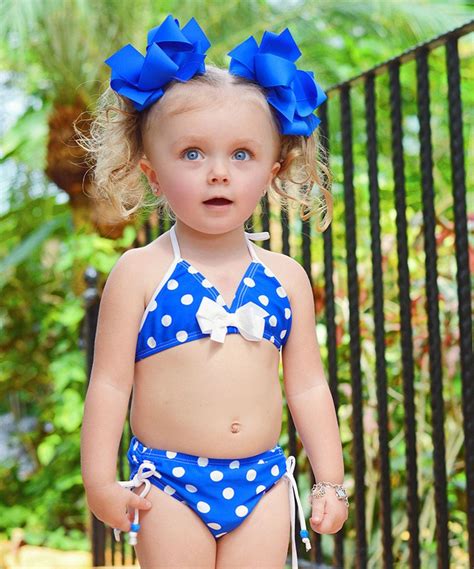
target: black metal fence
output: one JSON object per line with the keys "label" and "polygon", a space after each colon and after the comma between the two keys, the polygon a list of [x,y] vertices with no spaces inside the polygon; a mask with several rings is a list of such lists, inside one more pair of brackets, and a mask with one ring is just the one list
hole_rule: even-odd
{"label": "black metal fence", "polygon": [[[313,283],[318,331],[329,382],[338,413],[345,456],[347,484],[352,505],[348,521],[337,535],[322,536],[310,531],[313,547],[308,555],[299,544],[300,566],[364,567],[474,567],[474,371],[464,141],[468,128],[463,120],[462,97],[472,104],[468,57],[460,57],[460,48],[467,49],[474,23],[470,22],[327,90],[328,99],[320,111],[322,136],[328,148],[335,181],[333,191],[335,202],[333,222],[319,240],[310,221],[302,222],[297,215],[286,215],[266,198],[259,215],[249,222],[258,230],[270,231],[271,239],[261,246],[298,258]],[[111,531],[94,518],[92,529],[94,565],[135,563],[134,551],[127,543],[115,544]],[[88,272],[86,327],[89,373],[91,368],[99,296],[93,271]],[[290,415],[285,407],[285,429],[282,434],[284,450],[298,457],[303,451]],[[152,216],[144,225],[135,246],[141,246],[166,230],[170,226]],[[295,472],[303,501],[314,481],[307,460],[304,467]],[[119,475],[123,480],[126,476],[121,445]],[[127,445],[131,434],[127,423],[122,441]]]}

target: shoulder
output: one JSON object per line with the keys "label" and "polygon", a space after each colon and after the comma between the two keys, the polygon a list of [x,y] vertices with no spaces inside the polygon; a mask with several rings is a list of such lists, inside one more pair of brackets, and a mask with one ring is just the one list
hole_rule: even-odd
{"label": "shoulder", "polygon": [[155,288],[157,283],[161,281],[173,259],[173,253],[170,241],[166,231],[154,240],[144,246],[128,249],[120,258],[115,265],[113,270],[119,270],[134,280],[134,286],[139,287],[138,293],[141,294],[143,307],[145,308]]}
{"label": "shoulder", "polygon": [[287,292],[290,302],[295,298],[297,291],[300,295],[302,288],[312,292],[312,288],[311,283],[305,270],[301,264],[290,256],[281,253],[270,251],[256,246],[257,255],[260,259],[275,275]]}
{"label": "shoulder", "polygon": [[101,304],[113,296],[115,303],[120,296],[127,297],[129,301],[138,299],[142,293],[141,288],[142,279],[140,277],[142,273],[144,265],[143,253],[138,249],[130,249],[122,253],[113,266],[106,279],[102,293]]}

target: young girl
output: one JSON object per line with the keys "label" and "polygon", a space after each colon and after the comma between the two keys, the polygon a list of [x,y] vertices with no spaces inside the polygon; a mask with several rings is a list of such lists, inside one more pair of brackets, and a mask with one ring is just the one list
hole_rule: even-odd
{"label": "young girl", "polygon": [[[81,450],[82,472],[88,505],[98,518],[115,529],[116,540],[126,530],[142,568],[187,567],[214,568],[235,567],[284,568],[291,522],[293,568],[297,567],[295,536],[295,499],[306,550],[311,547],[293,471],[296,458],[286,457],[279,443],[283,402],[278,374],[281,354],[287,403],[318,484],[313,487],[311,527],[319,533],[339,532],[348,514],[341,445],[333,401],[324,374],[315,331],[313,289],[304,269],[290,257],[258,247],[250,241],[269,238],[269,233],[246,233],[244,226],[269,188],[312,215],[311,185],[318,183],[326,197],[330,222],[332,198],[321,182],[320,171],[328,173],[316,158],[317,141],[314,132],[320,121],[312,112],[327,98],[310,73],[296,69],[294,62],[301,54],[287,28],[279,36],[265,31],[260,47],[252,36],[232,50],[229,71],[203,63],[210,43],[193,17],[181,30],[178,21],[169,15],[162,24],[148,33],[146,57],[129,44],[105,61],[112,69],[111,88],[105,93],[86,148],[95,154],[95,187],[126,217],[144,205],[145,178],[164,211],[175,221],[171,228],[148,245],[125,252],[111,271],[101,298],[93,366],[85,404]],[[130,481],[116,481],[117,454],[132,388],[131,428],[134,434],[127,453],[131,469]]]}

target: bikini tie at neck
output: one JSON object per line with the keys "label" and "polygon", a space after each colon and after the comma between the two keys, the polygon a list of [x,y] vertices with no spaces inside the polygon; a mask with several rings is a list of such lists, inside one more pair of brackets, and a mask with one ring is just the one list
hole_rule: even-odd
{"label": "bikini tie at neck", "polygon": [[266,240],[270,238],[270,234],[266,231],[262,232],[256,232],[252,233],[245,231],[244,232],[250,240]]}
{"label": "bikini tie at neck", "polygon": [[263,337],[264,328],[265,326],[264,317],[270,315],[264,309],[251,301],[240,307],[233,313],[227,312],[223,306],[208,297],[204,297],[196,314],[197,319],[202,332],[210,335],[210,339],[224,344],[225,337],[227,333],[227,326],[236,326],[239,330],[240,334],[247,340],[252,341],[260,341]]}

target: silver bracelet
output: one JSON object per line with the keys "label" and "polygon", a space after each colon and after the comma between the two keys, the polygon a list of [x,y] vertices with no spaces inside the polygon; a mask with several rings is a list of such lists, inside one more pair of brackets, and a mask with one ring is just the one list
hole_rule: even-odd
{"label": "silver bracelet", "polygon": [[339,500],[343,500],[348,508],[349,506],[348,495],[343,485],[336,484],[328,482],[321,482],[321,481],[313,485],[310,494],[310,503],[312,504],[314,498],[319,498],[323,497],[326,493],[326,487],[331,487],[335,489],[336,496]]}

